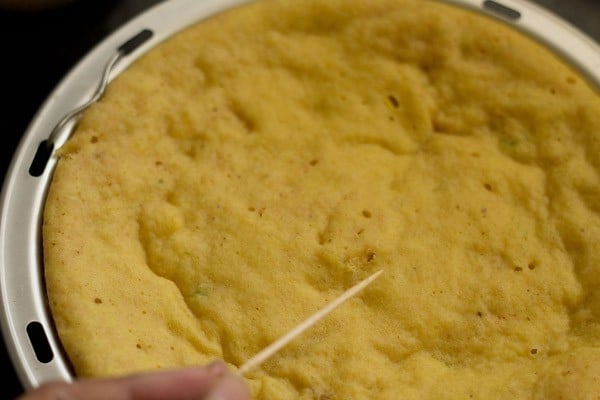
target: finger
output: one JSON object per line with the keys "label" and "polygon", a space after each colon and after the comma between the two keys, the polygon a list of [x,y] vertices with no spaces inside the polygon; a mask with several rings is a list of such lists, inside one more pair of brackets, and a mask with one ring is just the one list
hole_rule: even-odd
{"label": "finger", "polygon": [[248,400],[250,397],[250,392],[248,386],[241,376],[233,374],[226,374],[215,383],[206,397],[205,400]]}
{"label": "finger", "polygon": [[37,390],[26,395],[21,400],[126,400],[190,400],[203,399],[209,391],[227,372],[227,366],[222,362],[215,362],[207,367],[183,369],[134,375],[122,378],[78,381],[72,384],[64,383],[51,383],[43,385]]}
{"label": "finger", "polygon": [[227,367],[222,361],[217,361],[204,368],[195,368],[148,375],[141,375],[125,380],[124,384],[128,386],[131,395],[125,399],[129,400],[161,400],[165,399],[182,400],[186,400],[203,399],[215,383],[228,372]]}

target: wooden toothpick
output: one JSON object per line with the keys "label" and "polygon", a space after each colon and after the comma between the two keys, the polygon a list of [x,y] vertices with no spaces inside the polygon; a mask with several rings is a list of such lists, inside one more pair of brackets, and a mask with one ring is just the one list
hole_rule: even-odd
{"label": "wooden toothpick", "polygon": [[309,328],[332,311],[337,307],[349,299],[357,294],[378,277],[384,270],[380,270],[347,290],[327,305],[309,317],[276,341],[269,345],[244,363],[238,370],[238,374],[243,375],[266,360],[278,351],[296,337]]}

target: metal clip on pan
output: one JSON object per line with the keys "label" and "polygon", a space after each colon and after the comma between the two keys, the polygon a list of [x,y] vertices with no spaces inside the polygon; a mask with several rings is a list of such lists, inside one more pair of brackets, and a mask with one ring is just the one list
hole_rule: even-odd
{"label": "metal clip on pan", "polygon": [[53,129],[47,139],[40,143],[29,171],[32,176],[39,176],[43,173],[46,164],[55,149],[57,140],[60,135],[69,124],[77,122],[84,111],[101,98],[105,91],[108,83],[110,75],[116,64],[123,58],[127,56],[153,36],[153,32],[148,29],[144,29],[127,41],[118,47],[117,51],[109,60],[104,68],[100,81],[92,97],[85,103],[72,110],[63,117]]}

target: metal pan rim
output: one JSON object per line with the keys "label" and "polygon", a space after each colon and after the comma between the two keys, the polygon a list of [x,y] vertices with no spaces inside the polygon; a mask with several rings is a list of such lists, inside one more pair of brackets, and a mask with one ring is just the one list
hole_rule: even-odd
{"label": "metal pan rim", "polygon": [[[91,82],[96,82],[103,72],[102,67],[119,46],[146,28],[154,33],[152,38],[136,49],[114,71],[108,79],[112,79],[138,57],[175,33],[205,18],[254,0],[172,0],[155,6],[130,21],[101,42],[93,49],[64,77],[33,118],[15,153],[5,178],[0,199],[0,327],[18,377],[26,390],[34,388],[47,381],[54,380],[71,381],[73,377],[68,360],[62,352],[59,340],[54,330],[45,299],[41,250],[41,229],[43,204],[56,159],[51,157],[40,176],[31,176],[29,169],[40,143],[47,139],[52,129],[64,115],[86,101],[93,93]],[[483,1],[479,0],[434,0],[475,11],[503,21],[537,40],[571,64],[600,92],[600,46],[576,28],[553,14],[524,0]],[[41,360],[32,345],[27,328],[41,330],[51,352],[50,360]],[[498,4],[518,13],[504,13],[492,3]]]}

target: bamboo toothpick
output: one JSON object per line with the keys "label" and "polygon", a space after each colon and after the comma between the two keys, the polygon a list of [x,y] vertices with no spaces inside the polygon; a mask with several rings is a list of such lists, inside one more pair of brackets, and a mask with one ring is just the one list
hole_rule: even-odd
{"label": "bamboo toothpick", "polygon": [[296,337],[309,328],[340,305],[357,294],[377,278],[384,270],[380,270],[347,290],[327,305],[309,317],[276,341],[269,345],[244,363],[238,370],[238,374],[243,375],[269,358]]}

